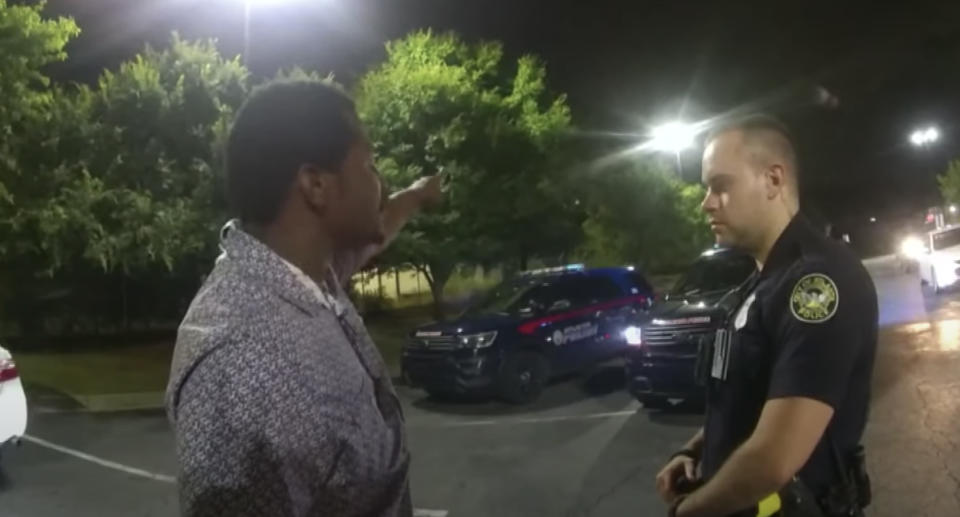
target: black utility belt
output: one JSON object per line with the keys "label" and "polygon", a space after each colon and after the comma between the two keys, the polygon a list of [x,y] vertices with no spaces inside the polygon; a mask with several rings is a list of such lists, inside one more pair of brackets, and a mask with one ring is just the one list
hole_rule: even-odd
{"label": "black utility belt", "polygon": [[866,473],[863,446],[858,446],[848,459],[846,475],[843,480],[827,488],[822,494],[816,495],[802,480],[795,476],[788,484],[775,494],[761,501],[757,506],[755,516],[763,517],[863,517],[863,510],[871,503],[872,495],[869,477]]}

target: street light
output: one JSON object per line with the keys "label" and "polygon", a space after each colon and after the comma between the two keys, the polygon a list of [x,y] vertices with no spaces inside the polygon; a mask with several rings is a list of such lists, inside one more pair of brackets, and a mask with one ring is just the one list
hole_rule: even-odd
{"label": "street light", "polygon": [[697,134],[697,128],[693,125],[678,121],[674,121],[653,128],[651,132],[651,139],[650,144],[651,148],[662,151],[674,152],[678,153],[690,148],[694,145],[694,141]]}
{"label": "street light", "polygon": [[654,127],[651,132],[651,139],[648,143],[651,149],[667,152],[674,152],[677,162],[678,175],[682,176],[682,163],[681,154],[683,151],[693,147],[699,130],[696,125],[678,121],[673,121]]}
{"label": "street light", "polygon": [[933,126],[928,126],[928,127],[916,129],[910,134],[909,139],[912,144],[918,147],[925,147],[939,140],[940,136],[939,130]]}
{"label": "street light", "polygon": [[250,51],[251,29],[251,23],[252,13],[254,6],[263,6],[290,3],[295,0],[242,0],[244,5],[244,12],[243,47],[242,60],[245,65],[249,65],[249,60],[248,55]]}

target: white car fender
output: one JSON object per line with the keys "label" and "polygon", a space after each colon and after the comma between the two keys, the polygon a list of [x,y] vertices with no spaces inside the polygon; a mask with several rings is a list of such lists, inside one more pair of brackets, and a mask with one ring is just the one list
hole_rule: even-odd
{"label": "white car fender", "polygon": [[[27,408],[27,403],[21,380],[18,375],[0,382],[0,445],[4,444],[11,440],[21,438],[26,432],[28,415]],[[11,355],[0,346],[0,365],[11,360]],[[8,372],[13,368],[8,368]]]}

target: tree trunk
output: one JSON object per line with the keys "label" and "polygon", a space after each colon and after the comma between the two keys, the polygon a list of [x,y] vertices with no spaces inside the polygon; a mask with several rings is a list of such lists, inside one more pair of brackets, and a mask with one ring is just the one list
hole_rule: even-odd
{"label": "tree trunk", "polygon": [[380,299],[384,298],[384,290],[382,276],[382,270],[379,268],[377,268],[377,272],[378,292],[377,294]]}
{"label": "tree trunk", "polygon": [[399,301],[401,297],[400,280],[400,269],[395,267],[394,272],[395,279],[396,299]]}
{"label": "tree trunk", "polygon": [[126,272],[121,274],[121,287],[122,309],[122,326],[123,332],[128,333],[130,330],[128,301],[127,278]]}
{"label": "tree trunk", "polygon": [[432,281],[430,285],[433,302],[433,316],[438,321],[445,321],[446,317],[444,308],[443,287]]}
{"label": "tree trunk", "polygon": [[519,263],[520,265],[520,271],[524,271],[528,270],[528,266],[529,258],[527,253],[525,250],[521,250]]}
{"label": "tree trunk", "polygon": [[443,321],[446,319],[444,299],[444,290],[445,286],[453,272],[453,268],[442,264],[430,264],[425,267],[418,267],[426,278],[430,288],[433,300],[433,310],[434,316],[437,321]]}

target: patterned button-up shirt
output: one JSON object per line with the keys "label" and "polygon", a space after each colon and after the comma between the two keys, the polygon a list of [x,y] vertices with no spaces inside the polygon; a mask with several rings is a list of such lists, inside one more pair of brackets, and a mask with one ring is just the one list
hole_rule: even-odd
{"label": "patterned button-up shirt", "polygon": [[407,516],[412,513],[408,487],[408,457],[400,405],[382,360],[358,314],[338,284],[350,271],[331,271],[330,295],[259,241],[230,223],[222,234],[223,253],[194,300],[179,330],[167,393],[167,409],[175,430],[182,513],[189,516]]}

